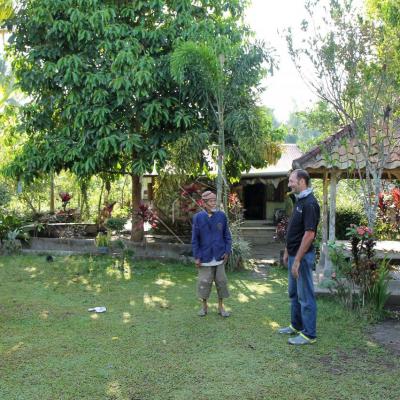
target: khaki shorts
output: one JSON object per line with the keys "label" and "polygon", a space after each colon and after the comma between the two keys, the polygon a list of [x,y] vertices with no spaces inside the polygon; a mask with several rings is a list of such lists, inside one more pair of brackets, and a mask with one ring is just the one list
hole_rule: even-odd
{"label": "khaki shorts", "polygon": [[211,291],[213,282],[215,282],[218,296],[218,298],[228,298],[230,294],[229,295],[228,284],[227,279],[225,271],[225,263],[215,266],[199,266],[197,289],[198,297],[202,299],[208,299]]}

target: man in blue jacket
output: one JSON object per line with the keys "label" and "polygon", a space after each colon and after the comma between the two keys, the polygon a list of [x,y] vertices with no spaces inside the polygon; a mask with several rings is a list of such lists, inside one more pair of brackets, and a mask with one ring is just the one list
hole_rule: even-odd
{"label": "man in blue jacket", "polygon": [[218,313],[223,317],[229,317],[230,314],[224,308],[223,299],[229,297],[229,293],[227,285],[227,278],[225,272],[225,264],[231,251],[231,245],[232,241],[226,216],[222,211],[217,210],[216,203],[216,195],[210,191],[205,191],[202,195],[205,210],[195,214],[193,218],[192,237],[192,244],[193,254],[198,272],[198,286],[197,284],[198,295],[202,300],[202,308],[198,313],[199,317],[207,315],[208,309],[207,301],[210,294],[213,282],[215,281],[218,297]]}

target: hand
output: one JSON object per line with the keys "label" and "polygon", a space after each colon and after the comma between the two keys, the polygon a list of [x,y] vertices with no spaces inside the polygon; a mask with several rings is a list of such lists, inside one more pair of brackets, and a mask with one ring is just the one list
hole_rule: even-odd
{"label": "hand", "polygon": [[297,279],[298,279],[299,275],[300,261],[295,259],[292,265],[291,272],[294,278]]}
{"label": "hand", "polygon": [[224,262],[227,262],[229,255],[228,254],[224,254],[223,259]]}
{"label": "hand", "polygon": [[201,260],[199,259],[195,259],[195,264],[196,268],[199,268],[201,264]]}
{"label": "hand", "polygon": [[286,250],[285,251],[283,257],[283,263],[286,267],[288,264],[288,254]]}

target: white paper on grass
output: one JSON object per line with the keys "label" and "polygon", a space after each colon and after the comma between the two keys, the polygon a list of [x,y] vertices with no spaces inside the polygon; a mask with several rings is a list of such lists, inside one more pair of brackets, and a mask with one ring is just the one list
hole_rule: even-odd
{"label": "white paper on grass", "polygon": [[88,311],[91,312],[101,313],[106,312],[106,307],[102,306],[98,306],[98,307],[89,308]]}

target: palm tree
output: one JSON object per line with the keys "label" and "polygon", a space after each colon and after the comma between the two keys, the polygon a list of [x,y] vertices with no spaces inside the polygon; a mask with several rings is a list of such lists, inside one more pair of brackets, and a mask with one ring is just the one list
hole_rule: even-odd
{"label": "palm tree", "polygon": [[[171,74],[177,82],[188,87],[194,104],[198,106],[202,113],[210,115],[212,120],[209,126],[214,127],[217,138],[218,154],[217,197],[218,207],[222,202],[227,212],[227,197],[229,188],[226,171],[227,149],[229,154],[229,164],[246,165],[250,162],[266,164],[265,154],[273,148],[273,157],[269,161],[279,155],[280,148],[275,146],[270,136],[265,131],[259,110],[255,103],[259,89],[260,82],[266,71],[262,66],[266,60],[272,67],[273,61],[262,44],[222,46],[223,50],[218,50],[218,45],[188,41],[178,45],[171,57]],[[273,129],[272,124],[269,129]]]}

